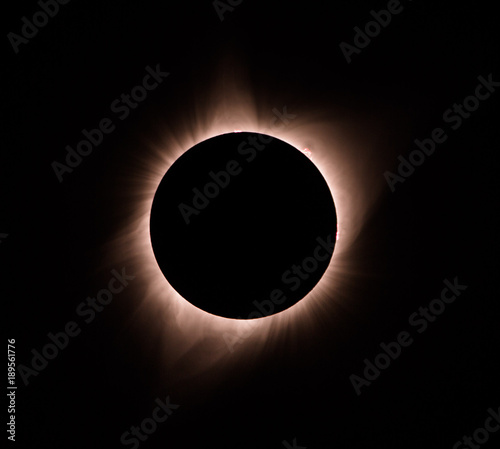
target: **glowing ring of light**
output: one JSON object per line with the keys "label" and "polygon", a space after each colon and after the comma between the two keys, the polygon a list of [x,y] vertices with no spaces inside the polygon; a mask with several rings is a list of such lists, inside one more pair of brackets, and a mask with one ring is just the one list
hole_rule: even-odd
{"label": "glowing ring of light", "polygon": [[[205,112],[200,119],[199,104],[193,104],[191,116],[187,113],[175,123],[158,131],[157,141],[144,141],[141,152],[134,154],[121,181],[121,193],[125,195],[130,208],[120,230],[106,248],[109,255],[107,266],[125,266],[136,275],[135,288],[129,291],[135,301],[140,296],[135,315],[145,322],[140,325],[157,328],[165,343],[164,368],[173,368],[189,359],[189,371],[183,373],[184,377],[194,376],[216,366],[220,373],[223,367],[248,360],[249,354],[256,355],[279,346],[293,328],[295,333],[313,331],[329,312],[337,309],[345,297],[346,278],[353,275],[349,261],[349,249],[361,230],[384,187],[383,182],[372,183],[366,187],[361,186],[360,179],[367,180],[376,172],[373,160],[364,163],[361,156],[377,149],[368,135],[359,133],[359,126],[370,127],[358,117],[359,125],[343,121],[334,113],[321,110],[290,110],[297,116],[284,123],[275,110],[282,111],[286,102],[276,96],[266,103],[263,99],[257,108],[249,91],[243,91],[239,85],[229,86],[226,82],[223,93],[216,89],[207,97]],[[195,307],[181,297],[170,285],[158,266],[152,249],[149,232],[149,217],[155,192],[166,171],[179,156],[196,144],[209,138],[237,130],[266,134],[281,139],[296,148],[309,149],[311,158],[329,186],[337,211],[337,243],[329,265],[318,283],[303,299],[291,307],[277,314],[257,320],[238,320],[214,316]],[[229,351],[227,342],[229,338],[236,342]],[[198,354],[198,348],[203,348],[202,355]]]}

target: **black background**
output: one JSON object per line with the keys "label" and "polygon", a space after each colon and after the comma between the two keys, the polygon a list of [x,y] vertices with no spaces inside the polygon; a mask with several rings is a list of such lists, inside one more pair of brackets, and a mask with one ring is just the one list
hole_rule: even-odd
{"label": "black background", "polygon": [[[83,299],[103,287],[110,273],[101,269],[102,248],[118,224],[109,218],[124,200],[117,174],[134,161],[134,144],[157,117],[191,116],[183,101],[213,76],[223,56],[229,55],[241,61],[255,86],[287,94],[289,110],[303,102],[341,108],[354,119],[361,104],[373,116],[395,108],[403,119],[387,125],[386,135],[408,133],[408,139],[394,155],[394,171],[397,154],[409,154],[415,138],[424,138],[442,124],[442,112],[474,92],[478,76],[498,78],[498,24],[490,2],[403,2],[404,10],[348,65],[338,46],[341,41],[352,43],[354,26],[365,26],[371,9],[385,9],[386,2],[243,2],[220,21],[211,2],[71,1],[16,55],[5,37],[7,115],[2,150],[2,233],[9,234],[1,243],[8,337],[16,339],[17,363],[29,364],[31,349],[44,346],[48,332],[60,330]],[[498,408],[498,286],[497,282],[498,170],[493,160],[499,150],[497,92],[484,102],[393,195],[388,187],[351,253],[359,274],[355,291],[348,292],[342,323],[326,315],[314,335],[278,353],[234,370],[234,378],[210,395],[190,400],[167,381],[158,388],[158,374],[146,356],[156,344],[118,325],[133,318],[134,295],[127,295],[128,308],[119,308],[114,301],[96,321],[27,386],[18,387],[16,447],[121,447],[120,434],[151,414],[154,398],[168,395],[182,407],[142,446],[155,447],[280,448],[284,439],[308,448],[331,447],[446,448],[484,424],[488,407]],[[141,81],[146,66],[158,64],[171,75],[60,185],[51,169],[52,160],[63,160],[65,145],[79,141],[81,128],[94,126],[109,113],[109,103]],[[382,341],[392,341],[400,331],[409,329],[408,316],[440,293],[443,279],[456,277],[469,287],[373,384],[356,397],[348,376],[362,373],[364,357],[373,360]],[[22,18],[40,10],[35,1],[12,2],[6,31],[20,32]],[[205,379],[191,379],[196,392]],[[496,434],[486,446],[495,447]]]}

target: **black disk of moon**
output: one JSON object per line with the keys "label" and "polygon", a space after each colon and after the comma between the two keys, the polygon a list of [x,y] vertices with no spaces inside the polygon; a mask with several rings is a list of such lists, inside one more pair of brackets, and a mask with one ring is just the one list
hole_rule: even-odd
{"label": "black disk of moon", "polygon": [[150,225],[151,243],[159,267],[170,284],[186,301],[209,313],[228,318],[251,319],[278,313],[296,304],[318,283],[327,268],[332,256],[337,227],[336,210],[330,190],[320,171],[306,155],[287,143],[273,137],[262,134],[237,132],[217,136],[201,142],[187,151],[174,162],[165,174],[156,191],[151,210]]}

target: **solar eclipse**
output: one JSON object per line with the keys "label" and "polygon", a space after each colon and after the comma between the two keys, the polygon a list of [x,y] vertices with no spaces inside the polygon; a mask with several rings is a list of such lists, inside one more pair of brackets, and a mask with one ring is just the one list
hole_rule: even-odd
{"label": "solar eclipse", "polygon": [[219,135],[196,144],[173,163],[158,186],[152,206],[150,226],[152,247],[159,266],[168,281],[179,294],[193,305],[212,314],[229,318],[258,318],[282,311],[297,303],[316,285],[325,271],[332,255],[337,223],[334,202],[327,183],[312,161],[303,153],[280,139],[259,133],[238,132]]}

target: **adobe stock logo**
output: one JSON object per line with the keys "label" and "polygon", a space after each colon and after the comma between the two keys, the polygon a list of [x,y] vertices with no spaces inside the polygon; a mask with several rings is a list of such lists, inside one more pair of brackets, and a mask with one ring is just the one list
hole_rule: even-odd
{"label": "adobe stock logo", "polygon": [[159,424],[164,422],[173,414],[173,410],[177,409],[181,406],[170,402],[170,396],[167,396],[165,400],[158,398],[154,401],[157,405],[153,410],[150,417],[144,418],[139,426],[131,426],[129,430],[125,432],[121,435],[120,441],[123,445],[132,447],[132,449],[137,449],[140,445],[141,442],[145,442],[158,428]]}
{"label": "adobe stock logo", "polygon": [[[265,299],[261,301],[255,300],[251,303],[256,307],[246,318],[248,321],[244,327],[241,327],[237,334],[232,334],[225,332],[222,336],[228,348],[231,353],[235,351],[235,346],[241,343],[252,334],[255,328],[253,319],[273,315],[276,307],[281,307],[287,301],[287,297],[292,293],[300,289],[301,285],[319,270],[323,273],[333,254],[336,241],[330,234],[324,239],[320,236],[316,240],[317,244],[311,254],[303,259],[299,265],[295,264],[282,273],[281,280],[283,287],[273,289],[269,294],[269,299]],[[238,315],[237,319],[244,319]]]}
{"label": "adobe stock logo", "polygon": [[[414,143],[417,148],[413,149],[406,158],[402,154],[397,157],[399,164],[397,168],[397,174],[390,171],[384,171],[384,176],[391,191],[394,192],[398,183],[403,183],[415,172],[416,168],[420,166],[433,154],[440,144],[443,144],[448,138],[449,133],[444,128],[438,127],[433,130],[428,138],[420,139],[415,139]],[[454,103],[453,106],[445,110],[442,116],[443,122],[450,126],[451,131],[457,131],[474,112],[478,110],[481,104],[492,96],[500,86],[500,82],[493,79],[493,72],[485,76],[477,76],[478,83],[475,87],[474,92],[467,96],[459,103]]]}
{"label": "adobe stock logo", "polygon": [[[398,359],[403,353],[403,349],[413,344],[415,340],[408,331],[401,331],[397,336],[395,340],[388,343],[382,342],[379,346],[381,350],[373,359],[373,362],[366,357],[363,361],[364,365],[363,376],[352,374],[349,379],[355,391],[358,396],[362,393],[361,388],[370,386],[380,376],[382,372],[390,367],[394,361]],[[458,277],[454,277],[453,282],[445,278],[443,282],[445,286],[441,291],[439,298],[432,299],[426,307],[419,307],[418,311],[411,314],[408,319],[410,326],[415,327],[417,334],[421,334],[426,331],[430,323],[434,323],[445,310],[451,304],[467,289],[467,285],[459,283]]]}
{"label": "adobe stock logo", "polygon": [[38,33],[39,29],[44,27],[48,24],[49,18],[53,18],[59,13],[59,5],[66,5],[70,0],[40,0],[37,2],[42,11],[38,11],[32,16],[31,20],[24,16],[21,19],[23,25],[21,29],[21,35],[11,32],[6,35],[15,53],[19,53],[19,46],[22,44],[28,44],[30,39],[33,39]]}
{"label": "adobe stock logo", "polygon": [[351,63],[353,54],[360,54],[362,49],[368,47],[372,40],[378,36],[381,32],[382,28],[386,28],[392,21],[392,16],[399,14],[403,11],[404,7],[401,5],[399,0],[390,0],[387,4],[386,9],[382,9],[377,12],[373,10],[370,11],[370,14],[374,20],[367,22],[363,30],[357,26],[353,29],[355,33],[353,40],[354,45],[349,44],[346,42],[339,43],[339,47],[346,59],[347,63]]}
{"label": "adobe stock logo", "polygon": [[[186,224],[190,224],[194,216],[198,215],[230,184],[231,180],[242,173],[243,165],[254,162],[262,152],[275,138],[261,133],[257,134],[241,133],[247,138],[241,140],[237,147],[237,159],[228,159],[218,172],[210,171],[206,177],[207,180],[202,187],[196,187],[192,188],[193,195],[191,200],[186,202],[180,202],[178,208]],[[289,124],[291,120],[296,119],[296,114],[289,113],[285,105],[280,112],[277,108],[272,108],[273,117],[270,123],[270,129],[272,133],[278,131],[283,127]],[[308,150],[303,152],[310,158],[312,153]],[[279,119],[280,124],[276,124]]]}
{"label": "adobe stock logo", "polygon": [[235,9],[235,7],[240,5],[243,1],[244,0],[228,0],[224,1],[220,0],[213,0],[212,4],[221,22],[224,21],[224,14],[227,12],[233,12]]}
{"label": "adobe stock logo", "polygon": [[[53,333],[49,332],[47,335],[48,341],[39,349],[33,348],[31,351],[32,356],[31,363],[27,366],[23,364],[18,364],[17,369],[22,380],[26,387],[29,383],[31,376],[35,377],[45,370],[51,361],[58,357],[59,354],[67,348],[71,341],[81,333],[84,326],[76,321],[70,320],[64,326],[62,331]],[[126,269],[122,267],[121,272],[114,269],[110,271],[112,275],[106,287],[98,291],[95,297],[88,297],[75,308],[76,315],[86,318],[82,322],[87,326],[95,320],[97,313],[101,313],[113,300],[115,296],[123,291],[135,277],[126,273]]]}
{"label": "adobe stock logo", "polygon": [[489,441],[491,434],[500,430],[500,407],[498,407],[496,412],[492,407],[487,410],[488,416],[484,422],[484,427],[476,428],[472,434],[472,436],[468,435],[464,435],[461,441],[458,441],[454,444],[453,449],[478,449]]}
{"label": "adobe stock logo", "polygon": [[[63,175],[71,173],[83,162],[84,158],[90,155],[96,147],[102,144],[105,136],[110,134],[116,129],[116,125],[112,119],[104,116],[99,122],[97,127],[90,130],[82,129],[81,133],[83,137],[74,146],[66,145],[65,164],[59,161],[52,161],[51,166],[59,182],[63,182]],[[154,69],[148,65],[145,69],[146,73],[142,79],[142,83],[135,86],[131,89],[129,93],[123,93],[110,104],[110,110],[122,121],[126,119],[142,102],[146,100],[150,92],[156,89],[170,74],[161,70],[159,63]]]}

